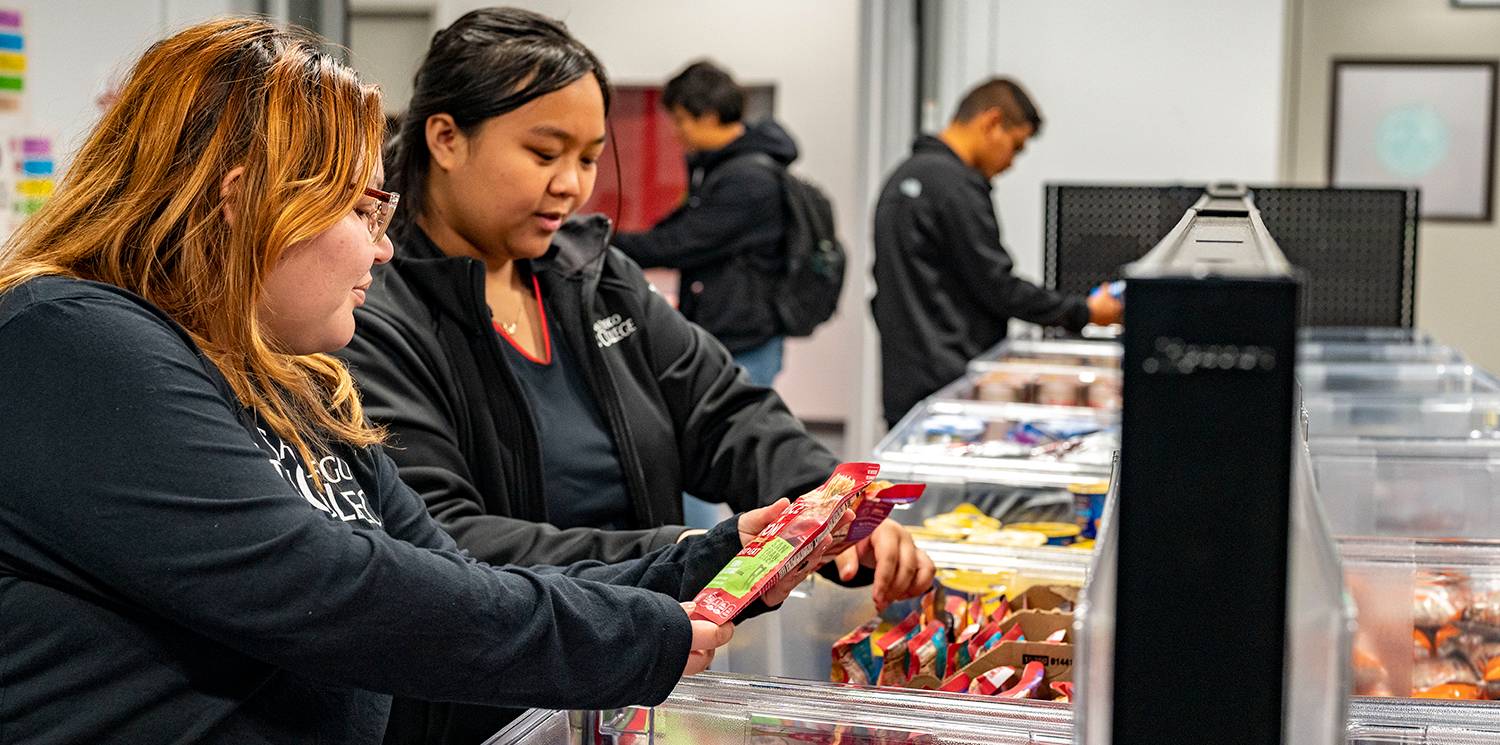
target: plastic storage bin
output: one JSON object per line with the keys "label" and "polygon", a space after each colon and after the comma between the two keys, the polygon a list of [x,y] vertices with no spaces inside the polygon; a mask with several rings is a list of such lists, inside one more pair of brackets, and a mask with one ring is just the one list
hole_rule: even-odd
{"label": "plastic storage bin", "polygon": [[1500,539],[1500,439],[1429,438],[1421,439],[1347,438],[1313,438],[1309,443],[1318,487],[1333,530],[1338,535],[1360,535]]}
{"label": "plastic storage bin", "polygon": [[1428,333],[1418,329],[1395,327],[1328,327],[1307,327],[1299,330],[1299,343],[1338,342],[1373,343],[1415,345],[1432,345],[1438,342]]}
{"label": "plastic storage bin", "polygon": [[931,397],[936,400],[974,402],[978,404],[1027,404],[1054,407],[1072,407],[1116,411],[1121,407],[1121,375],[1118,369],[1105,367],[1006,362],[972,362],[963,377],[945,386]]}
{"label": "plastic storage bin", "polygon": [[1108,368],[1119,369],[1123,355],[1123,346],[1115,341],[1078,340],[1074,339],[1007,339],[976,358],[974,362],[1020,362]]}
{"label": "plastic storage bin", "polygon": [[1309,438],[1357,437],[1415,439],[1500,439],[1500,394],[1486,393],[1402,397],[1382,396],[1334,395],[1304,390],[1303,407],[1307,415]]}
{"label": "plastic storage bin", "polygon": [[1297,378],[1305,396],[1309,398],[1325,395],[1349,395],[1395,397],[1405,397],[1500,392],[1500,382],[1487,373],[1468,364],[1443,364],[1408,362],[1301,362],[1297,368]]}
{"label": "plastic storage bin", "polygon": [[1436,344],[1393,344],[1374,342],[1305,342],[1298,345],[1299,360],[1307,362],[1397,362],[1450,364],[1463,363],[1466,359],[1462,353],[1450,347]]}
{"label": "plastic storage bin", "polygon": [[1000,474],[1022,474],[1062,486],[1091,476],[1107,478],[1112,456],[1119,443],[1116,413],[1071,407],[1040,407],[1029,404],[1003,404],[979,405],[930,399],[912,410],[877,446],[875,458],[883,464],[905,466],[913,472],[928,475],[979,471]]}

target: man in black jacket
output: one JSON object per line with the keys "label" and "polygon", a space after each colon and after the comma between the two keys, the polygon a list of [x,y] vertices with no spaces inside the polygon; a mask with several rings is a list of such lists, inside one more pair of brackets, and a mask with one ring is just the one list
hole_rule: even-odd
{"label": "man in black jacket", "polygon": [[769,119],[749,126],[743,122],[744,92],[725,71],[706,61],[692,64],[665,85],[662,102],[672,117],[679,138],[688,154],[689,192],[683,205],[647,232],[617,234],[613,243],[643,267],[668,267],[681,270],[680,309],[685,316],[718,337],[757,385],[770,386],[781,369],[783,338],[773,307],[774,290],[787,262],[783,245],[785,212],[780,172],[799,156],[796,145],[782,127]]}
{"label": "man in black jacket", "polygon": [[1042,118],[1019,84],[997,77],[978,86],[965,96],[948,126],[939,135],[918,137],[911,156],[894,170],[885,185],[877,203],[874,226],[876,295],[873,301],[874,318],[881,334],[884,413],[891,427],[912,407],[944,385],[963,375],[968,361],[1004,338],[1010,318],[1077,331],[1089,323],[1118,323],[1123,306],[1105,291],[1087,298],[1063,296],[1012,275],[1013,261],[1001,242],[991,194],[991,179],[1007,169],[1041,127]]}

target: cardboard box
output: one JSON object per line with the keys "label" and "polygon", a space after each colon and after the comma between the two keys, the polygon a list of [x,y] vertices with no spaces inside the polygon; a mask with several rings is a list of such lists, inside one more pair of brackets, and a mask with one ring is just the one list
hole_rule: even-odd
{"label": "cardboard box", "polygon": [[1017,625],[1021,626],[1024,639],[1028,642],[1044,642],[1053,634],[1059,631],[1067,631],[1061,642],[1071,645],[1074,641],[1072,628],[1074,619],[1073,614],[1050,610],[1024,610],[1013,613],[1000,625],[1000,633],[1004,635]]}
{"label": "cardboard box", "polygon": [[1080,588],[1066,585],[1034,585],[1015,597],[1012,603],[1013,608],[1020,610],[1026,609],[1035,610],[1058,610],[1071,613],[1077,602]]}

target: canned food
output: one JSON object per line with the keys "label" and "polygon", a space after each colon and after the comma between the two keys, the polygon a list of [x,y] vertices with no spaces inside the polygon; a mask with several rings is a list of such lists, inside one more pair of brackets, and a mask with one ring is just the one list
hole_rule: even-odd
{"label": "canned food", "polygon": [[1066,406],[1074,406],[1079,405],[1080,395],[1084,390],[1076,376],[1070,375],[1044,375],[1039,378],[1037,385],[1036,403],[1043,405]]}
{"label": "canned food", "polygon": [[1031,523],[1014,523],[1009,526],[1013,530],[1034,532],[1043,535],[1047,540],[1045,545],[1064,546],[1071,544],[1077,540],[1081,531],[1077,525],[1070,523],[1046,522],[1033,522]]}
{"label": "canned food", "polygon": [[1068,488],[1074,498],[1075,522],[1079,528],[1081,537],[1087,539],[1097,538],[1098,523],[1103,513],[1105,499],[1110,485],[1108,481],[1072,483]]}

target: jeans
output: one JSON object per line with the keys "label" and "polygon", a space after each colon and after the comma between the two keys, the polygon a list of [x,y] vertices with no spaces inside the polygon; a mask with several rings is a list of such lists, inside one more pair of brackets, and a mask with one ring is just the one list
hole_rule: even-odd
{"label": "jeans", "polygon": [[[782,365],[784,337],[777,336],[761,345],[734,355],[734,360],[746,370],[753,384],[770,388]],[[684,522],[687,526],[697,528],[710,528],[733,514],[726,505],[702,501],[689,494],[683,493]]]}
{"label": "jeans", "polygon": [[775,378],[782,369],[784,337],[776,336],[759,346],[733,354],[736,362],[746,370],[752,383],[765,387],[771,387]]}

